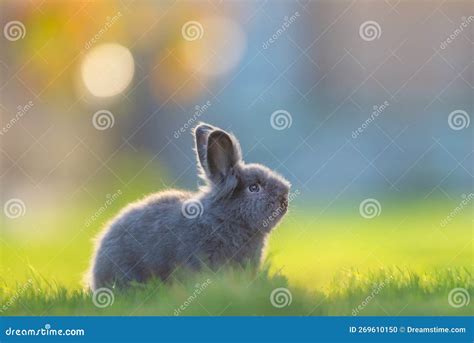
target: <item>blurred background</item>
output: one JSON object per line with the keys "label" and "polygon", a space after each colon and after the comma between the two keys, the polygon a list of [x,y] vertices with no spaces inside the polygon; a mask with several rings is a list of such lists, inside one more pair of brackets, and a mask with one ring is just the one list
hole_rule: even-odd
{"label": "blurred background", "polygon": [[234,132],[241,142],[245,161],[267,164],[291,181],[295,195],[288,218],[270,241],[273,267],[301,285],[319,285],[344,268],[395,264],[415,267],[460,265],[472,268],[473,131],[472,127],[474,14],[471,1],[130,1],[2,1],[1,19],[2,30],[0,56],[1,123],[2,269],[6,284],[16,282],[32,270],[72,287],[80,287],[80,280],[88,264],[93,245],[91,239],[122,206],[149,193],[172,187],[196,189],[197,181],[191,128],[201,120]]}

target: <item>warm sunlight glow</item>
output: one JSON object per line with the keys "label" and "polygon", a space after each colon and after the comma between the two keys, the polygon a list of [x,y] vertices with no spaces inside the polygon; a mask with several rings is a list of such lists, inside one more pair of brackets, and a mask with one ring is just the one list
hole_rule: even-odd
{"label": "warm sunlight glow", "polygon": [[134,60],[130,51],[125,47],[115,43],[108,43],[96,47],[89,52],[84,59],[81,68],[81,73],[82,79],[86,87],[91,94],[97,97],[109,97],[114,96],[124,91],[130,83],[133,77],[134,71]]}

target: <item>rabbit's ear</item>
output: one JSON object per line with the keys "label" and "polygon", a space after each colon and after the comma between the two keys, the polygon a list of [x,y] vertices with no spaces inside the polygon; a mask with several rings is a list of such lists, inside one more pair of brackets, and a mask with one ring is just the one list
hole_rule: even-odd
{"label": "rabbit's ear", "polygon": [[200,123],[199,125],[194,128],[195,143],[195,147],[198,163],[200,168],[207,174],[209,173],[207,162],[207,150],[208,136],[215,128],[212,126],[204,123]]}
{"label": "rabbit's ear", "polygon": [[241,159],[241,152],[239,143],[235,137],[222,130],[217,129],[209,133],[207,151],[207,161],[210,177],[214,182],[218,182],[228,175],[231,170]]}

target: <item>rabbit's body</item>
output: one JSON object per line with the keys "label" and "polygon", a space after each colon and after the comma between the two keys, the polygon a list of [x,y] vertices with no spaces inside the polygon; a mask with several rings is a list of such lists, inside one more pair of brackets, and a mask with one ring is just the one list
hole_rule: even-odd
{"label": "rabbit's body", "polygon": [[[208,181],[208,186],[197,193],[178,191],[168,191],[154,194],[139,202],[129,205],[112,221],[99,239],[91,273],[91,287],[95,289],[112,284],[125,285],[132,281],[143,282],[152,277],[158,277],[165,280],[180,266],[192,269],[209,268],[216,270],[226,263],[245,265],[249,264],[258,265],[261,259],[266,238],[271,229],[286,212],[289,183],[265,167],[258,165],[246,165],[241,161],[238,143],[234,137],[217,128],[202,124],[196,130],[196,148],[203,175]],[[208,138],[215,131],[217,151],[208,146]],[[275,219],[270,228],[261,224],[273,214]],[[262,189],[257,192],[247,190],[249,184],[254,187],[257,183]],[[227,158],[229,153],[235,154],[234,159]],[[231,151],[226,151],[231,141]],[[279,210],[276,216],[274,210]],[[253,192],[260,195],[260,199]]]}

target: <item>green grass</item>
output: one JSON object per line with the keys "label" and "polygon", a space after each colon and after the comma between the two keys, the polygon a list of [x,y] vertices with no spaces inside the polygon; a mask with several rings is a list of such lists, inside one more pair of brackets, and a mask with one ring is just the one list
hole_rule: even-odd
{"label": "green grass", "polygon": [[[7,315],[183,315],[331,315],[467,315],[473,314],[473,304],[457,308],[449,306],[448,295],[451,290],[461,284],[472,294],[474,287],[472,276],[467,270],[459,269],[426,274],[418,274],[400,270],[391,270],[387,269],[364,275],[356,272],[347,273],[344,277],[334,280],[331,292],[328,294],[290,286],[286,278],[278,275],[270,276],[266,270],[256,274],[241,270],[225,270],[216,274],[199,273],[185,278],[177,277],[167,284],[156,281],[152,281],[145,285],[137,285],[126,290],[112,289],[113,302],[107,301],[98,304],[111,304],[102,308],[95,306],[92,293],[84,290],[69,290],[59,285],[51,284],[40,278],[33,278],[31,283],[11,289],[1,295],[12,303],[2,314]],[[291,303],[281,308],[273,306],[270,299],[273,290],[284,287],[291,293]]]}
{"label": "green grass", "polygon": [[[90,262],[93,247],[92,239],[120,208],[144,194],[155,180],[141,175],[89,228],[83,224],[104,202],[105,194],[116,188],[105,186],[102,194],[94,193],[95,201],[72,197],[69,207],[65,201],[61,211],[28,207],[28,215],[14,220],[4,220],[6,226],[0,238],[0,311],[2,315],[172,315],[195,292],[195,286],[210,278],[211,284],[182,311],[180,315],[352,315],[354,309],[364,303],[357,315],[463,315],[472,314],[474,299],[469,305],[457,308],[448,305],[448,293],[455,288],[464,288],[473,296],[473,251],[472,206],[463,210],[445,228],[440,223],[458,203],[431,202],[419,205],[387,199],[381,201],[383,208],[382,215],[373,219],[364,219],[358,213],[358,201],[348,206],[336,205],[332,208],[345,208],[342,212],[324,212],[319,208],[304,208],[295,202],[282,224],[272,234],[267,247],[267,266],[256,275],[247,271],[225,270],[217,274],[195,274],[177,277],[165,285],[156,281],[124,291],[114,290],[114,304],[103,309],[94,306],[91,295],[84,287],[82,280]],[[289,289],[292,295],[292,304],[282,308],[273,307],[270,301],[271,291],[281,287]],[[388,278],[375,297],[370,297],[375,287]]]}

